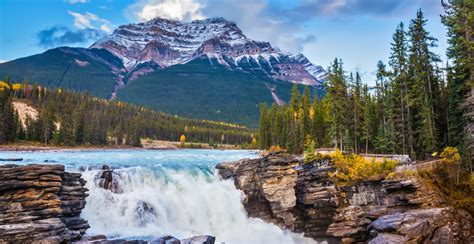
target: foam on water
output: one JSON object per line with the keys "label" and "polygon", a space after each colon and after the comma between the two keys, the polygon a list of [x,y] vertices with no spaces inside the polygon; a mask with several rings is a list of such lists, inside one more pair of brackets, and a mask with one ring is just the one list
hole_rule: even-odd
{"label": "foam on water", "polygon": [[256,156],[254,151],[182,150],[176,151],[127,151],[38,153],[0,153],[0,158],[11,158],[20,156],[25,158],[24,163],[40,163],[45,160],[56,162],[68,162],[67,166],[69,170],[76,170],[82,166],[98,166],[105,163],[115,168],[114,177],[118,180],[121,193],[114,193],[97,186],[99,170],[93,169],[82,172],[87,182],[86,187],[90,190],[86,206],[82,213],[83,217],[88,220],[91,227],[87,233],[91,235],[104,234],[111,238],[131,238],[148,239],[167,234],[182,238],[205,234],[216,236],[216,243],[310,243],[314,241],[284,230],[274,225],[255,218],[248,218],[241,202],[244,193],[236,189],[232,180],[222,180],[214,171],[214,165],[219,162],[228,161]]}

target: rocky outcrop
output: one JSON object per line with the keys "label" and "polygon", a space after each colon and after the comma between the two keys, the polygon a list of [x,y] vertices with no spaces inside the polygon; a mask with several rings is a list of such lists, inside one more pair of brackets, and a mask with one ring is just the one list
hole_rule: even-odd
{"label": "rocky outcrop", "polygon": [[258,159],[250,160],[241,160],[234,164],[221,164],[217,166],[222,175],[225,179],[234,176],[235,184],[238,189],[244,190],[246,197],[243,202],[244,205],[251,217],[256,217],[284,226],[294,226],[295,220],[289,211],[296,206],[296,197],[295,190],[297,175],[295,168],[298,164],[297,160],[293,158],[286,158],[277,162],[278,158],[267,157],[262,160]]}
{"label": "rocky outcrop", "polygon": [[458,212],[451,208],[448,207],[444,208],[415,209],[400,213],[396,213],[382,216],[372,222],[373,233],[381,232],[369,243],[386,243],[391,241],[404,240],[405,242],[418,243],[472,243],[472,236],[469,236],[472,228],[472,218],[465,212]]}
{"label": "rocky outcrop", "polygon": [[244,205],[250,217],[258,217],[295,232],[303,233],[307,236],[317,240],[323,239],[332,242],[352,243],[357,242],[386,243],[401,243],[405,242],[422,243],[474,243],[474,229],[472,216],[467,212],[449,207],[441,195],[427,187],[417,177],[407,174],[399,174],[391,179],[381,179],[362,182],[352,186],[335,186],[326,173],[335,171],[329,163],[305,164],[302,159],[283,153],[274,153],[262,158],[242,160],[236,162],[219,164],[216,168],[224,179],[233,178],[237,188],[245,192]]}
{"label": "rocky outcrop", "polygon": [[250,217],[257,217],[295,232],[305,233],[305,235],[316,239],[336,241],[336,238],[326,234],[326,230],[332,222],[332,217],[335,213],[338,200],[335,193],[336,189],[329,180],[326,173],[329,168],[324,166],[321,171],[303,170],[297,170],[301,164],[302,159],[287,154],[271,154],[263,158],[257,159],[245,159],[237,162],[220,164],[216,166],[220,174],[225,179],[233,177],[236,187],[245,193],[243,204]]}
{"label": "rocky outcrop", "polygon": [[115,193],[123,193],[123,191],[121,188],[117,178],[121,177],[108,165],[103,165],[101,169],[101,172],[95,180],[96,180],[96,184],[100,187],[111,191]]}
{"label": "rocky outcrop", "polygon": [[88,223],[80,217],[81,210],[85,207],[87,194],[87,190],[84,186],[86,182],[82,179],[80,174],[65,172],[63,165],[29,165],[25,166],[11,165],[0,166],[0,242],[13,242],[18,243],[42,240],[56,242],[71,241],[79,238],[89,227]]}

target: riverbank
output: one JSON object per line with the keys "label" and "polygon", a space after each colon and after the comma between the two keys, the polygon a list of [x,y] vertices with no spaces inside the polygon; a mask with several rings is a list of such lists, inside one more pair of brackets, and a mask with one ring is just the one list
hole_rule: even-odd
{"label": "riverbank", "polygon": [[79,151],[112,150],[125,150],[129,149],[138,150],[142,149],[145,150],[166,150],[189,149],[209,149],[232,150],[247,149],[238,145],[220,144],[211,145],[207,143],[186,142],[184,143],[173,141],[142,139],[142,147],[135,147],[123,145],[120,146],[116,145],[99,145],[65,146],[56,146],[50,145],[46,146],[42,143],[24,142],[4,145],[0,145],[0,152],[5,151],[9,152],[14,151],[22,152],[43,151],[57,152],[68,151]]}
{"label": "riverbank", "polygon": [[62,146],[45,146],[41,144],[9,144],[7,145],[0,145],[0,152],[33,152],[40,151],[51,152],[74,151],[91,151],[110,150],[115,149],[119,150],[128,149],[142,149],[138,148],[126,146],[76,146],[72,147]]}

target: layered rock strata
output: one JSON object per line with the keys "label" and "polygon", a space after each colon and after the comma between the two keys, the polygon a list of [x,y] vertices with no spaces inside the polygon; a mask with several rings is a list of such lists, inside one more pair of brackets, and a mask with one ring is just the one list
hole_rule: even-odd
{"label": "layered rock strata", "polygon": [[81,178],[81,174],[65,172],[63,165],[29,165],[25,166],[11,165],[0,166],[0,242],[21,243],[41,240],[53,242],[62,242],[78,239],[89,227],[88,223],[80,217],[81,210],[85,207],[87,194],[87,190],[84,186],[86,182]]}
{"label": "layered rock strata", "polygon": [[262,158],[241,160],[236,162],[220,164],[216,166],[221,176],[225,179],[233,178],[236,187],[245,193],[243,204],[250,217],[256,217],[317,240],[348,243],[361,242],[382,243],[401,243],[405,242],[422,243],[474,243],[474,220],[468,212],[449,207],[441,195],[429,189],[415,176],[402,174],[394,179],[382,179],[362,182],[349,187],[337,187],[327,175],[335,169],[329,163],[305,164],[302,159],[283,153],[274,153]]}

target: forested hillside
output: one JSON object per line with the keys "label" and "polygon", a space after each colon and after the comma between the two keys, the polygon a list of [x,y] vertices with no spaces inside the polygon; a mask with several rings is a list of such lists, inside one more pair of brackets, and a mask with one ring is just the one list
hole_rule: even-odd
{"label": "forested hillside", "polygon": [[[85,93],[77,93],[56,89],[52,90],[37,86],[0,82],[0,144],[11,143],[21,140],[42,142],[47,145],[51,144],[71,146],[86,145],[121,145],[140,146],[140,138],[146,138],[163,140],[178,141],[181,135],[185,135],[186,141],[194,142],[235,144],[239,145],[252,143],[253,136],[252,131],[244,127],[225,123],[208,121],[190,120],[168,115],[138,106],[131,105],[121,102],[109,101],[93,97]],[[39,111],[38,118],[26,118],[23,126],[12,104],[14,100],[28,103]]]}
{"label": "forested hillside", "polygon": [[308,89],[300,96],[297,87],[293,89],[291,101],[287,106],[274,105],[269,109],[264,103],[260,109],[260,148],[267,148],[275,144],[292,152],[301,153],[305,148],[324,147],[335,147],[350,153],[360,153],[364,152],[408,154],[414,159],[424,159],[448,146],[459,148],[468,169],[473,167],[469,160],[472,156],[473,120],[473,63],[474,49],[472,35],[474,6],[471,1],[451,1],[445,5],[446,13],[442,19],[448,29],[450,47],[448,53],[450,61],[444,70],[437,55],[432,52],[437,40],[431,36],[425,27],[427,21],[420,9],[407,28],[401,22],[396,29],[393,38],[388,66],[381,61],[377,65],[377,80],[372,88],[362,81],[359,73],[349,73],[344,70],[343,63],[340,59],[335,59],[329,70],[327,89],[327,96],[312,98]]}
{"label": "forested hillside", "polygon": [[17,59],[0,65],[0,79],[4,79],[8,77],[12,80],[23,83],[35,84],[52,89],[58,88],[76,91],[88,91],[91,95],[104,98],[110,98],[114,86],[116,78],[111,69],[118,69],[122,66],[121,61],[106,50],[62,47],[49,50],[43,53],[24,58]]}
{"label": "forested hillside", "polygon": [[258,106],[259,102],[273,103],[272,90],[284,101],[288,101],[291,84],[285,81],[275,80],[253,74],[235,70],[231,70],[214,60],[203,57],[185,64],[175,65],[155,72],[132,81],[119,91],[118,96],[119,100],[149,107],[161,111],[189,118],[206,118],[213,120],[231,122],[238,122],[256,128],[258,124]]}

